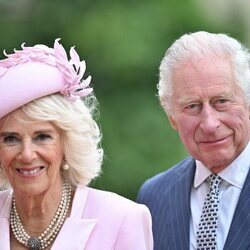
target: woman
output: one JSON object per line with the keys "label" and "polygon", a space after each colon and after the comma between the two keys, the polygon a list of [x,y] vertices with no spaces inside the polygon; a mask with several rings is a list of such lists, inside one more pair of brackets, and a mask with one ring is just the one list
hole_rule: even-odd
{"label": "woman", "polygon": [[99,174],[102,161],[103,153],[99,145],[101,135],[98,127],[93,119],[95,99],[89,86],[90,82],[90,76],[86,79],[82,79],[85,69],[85,63],[80,61],[79,57],[74,48],[70,50],[70,62],[64,49],[57,38],[52,49],[44,45],[37,45],[33,47],[26,47],[22,44],[22,50],[16,51],[0,62],[0,175],[1,187],[7,189],[0,192],[0,249],[69,249],[105,250],[114,249],[135,250],[152,249],[151,219],[148,209],[116,194],[87,187],[88,183]]}

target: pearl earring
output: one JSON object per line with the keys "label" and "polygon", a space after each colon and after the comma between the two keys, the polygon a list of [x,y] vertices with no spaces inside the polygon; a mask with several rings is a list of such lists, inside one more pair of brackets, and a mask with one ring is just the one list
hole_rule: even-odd
{"label": "pearl earring", "polygon": [[67,171],[69,169],[69,165],[66,163],[62,166],[63,170]]}

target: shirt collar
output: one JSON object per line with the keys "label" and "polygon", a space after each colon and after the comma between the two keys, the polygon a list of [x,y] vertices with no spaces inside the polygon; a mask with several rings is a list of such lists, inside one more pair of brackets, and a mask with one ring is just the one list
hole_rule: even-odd
{"label": "shirt collar", "polygon": [[[218,174],[221,178],[232,185],[233,185],[241,189],[242,189],[245,180],[249,170],[250,162],[250,141],[245,148],[239,156],[228,166],[220,172]],[[196,169],[194,181],[194,187],[196,188],[203,183],[212,172],[207,168],[205,166],[201,161],[196,160]]]}

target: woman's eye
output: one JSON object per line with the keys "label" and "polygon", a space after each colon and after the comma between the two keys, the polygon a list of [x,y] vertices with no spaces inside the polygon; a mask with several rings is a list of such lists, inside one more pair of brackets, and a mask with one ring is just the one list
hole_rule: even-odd
{"label": "woman's eye", "polygon": [[39,134],[34,138],[35,143],[36,142],[41,142],[41,143],[45,142],[45,143],[51,140],[52,139],[51,135],[43,133]]}
{"label": "woman's eye", "polygon": [[9,135],[3,138],[3,143],[10,145],[12,145],[16,144],[20,142],[19,138],[13,135]]}

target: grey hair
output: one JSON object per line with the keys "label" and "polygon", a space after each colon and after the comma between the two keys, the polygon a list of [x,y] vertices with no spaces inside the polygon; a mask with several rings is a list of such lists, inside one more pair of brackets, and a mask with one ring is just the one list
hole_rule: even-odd
{"label": "grey hair", "polygon": [[173,93],[172,73],[175,68],[193,57],[205,57],[212,55],[222,58],[228,58],[233,70],[235,81],[241,88],[245,94],[246,99],[248,104],[250,104],[250,55],[249,51],[245,46],[235,39],[227,35],[210,33],[203,31],[193,33],[185,34],[175,41],[167,50],[160,64],[160,74],[158,86],[158,93],[161,104],[167,114],[171,115],[173,111],[171,100],[171,97]]}
{"label": "grey hair", "polygon": [[[84,100],[80,100],[80,99],[73,103],[67,100],[61,94],[53,94],[33,101],[21,107],[20,109],[31,118],[43,121],[49,121],[62,131],[63,150],[65,155],[65,160],[70,168],[66,171],[61,168],[61,172],[63,177],[68,179],[70,183],[74,186],[80,185],[85,186],[93,179],[99,175],[103,158],[103,151],[100,146],[101,136],[100,130],[94,119],[94,115],[96,110],[96,106],[97,102],[95,96],[85,97]],[[1,178],[4,184],[9,184],[6,179]]]}

